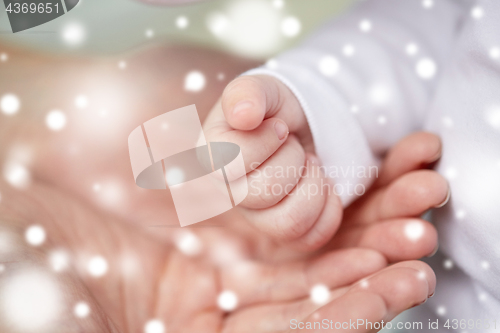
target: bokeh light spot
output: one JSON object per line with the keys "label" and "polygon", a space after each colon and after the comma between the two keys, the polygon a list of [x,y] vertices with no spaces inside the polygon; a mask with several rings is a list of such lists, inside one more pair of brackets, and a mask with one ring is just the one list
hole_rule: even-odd
{"label": "bokeh light spot", "polygon": [[198,92],[204,89],[204,88],[206,84],[206,79],[204,75],[204,74],[199,71],[191,71],[186,75],[184,83],[184,87],[186,91],[194,92]]}
{"label": "bokeh light spot", "polygon": [[80,109],[84,109],[88,106],[89,102],[87,97],[84,95],[78,95],[75,99],[75,106]]}
{"label": "bokeh light spot", "polygon": [[88,271],[92,276],[96,277],[100,277],[106,274],[108,270],[108,263],[104,257],[100,256],[94,256],[89,260],[88,265]]}
{"label": "bokeh light spot", "polygon": [[30,269],[10,276],[8,280],[4,281],[2,290],[0,292],[0,299],[3,317],[15,331],[28,332],[43,332],[56,330],[57,321],[62,313],[63,307],[63,295],[58,284],[52,276],[44,272],[38,270]]}
{"label": "bokeh light spot", "polygon": [[187,17],[185,16],[178,16],[176,20],[176,24],[177,28],[182,29],[186,29],[189,25],[189,21]]}
{"label": "bokeh light spot", "polygon": [[437,71],[437,67],[435,63],[432,59],[428,58],[421,58],[417,63],[416,68],[416,72],[419,77],[426,80],[431,79],[434,77]]}
{"label": "bokeh light spot", "polygon": [[281,26],[282,33],[287,37],[293,37],[297,36],[300,32],[302,26],[300,20],[295,17],[291,16],[284,19],[283,20]]}
{"label": "bokeh light spot", "polygon": [[84,42],[86,37],[86,33],[85,29],[81,24],[74,22],[69,24],[68,24],[63,28],[62,33],[62,38],[64,42],[68,45],[72,46],[76,46],[80,45]]}
{"label": "bokeh light spot", "polygon": [[336,57],[329,55],[321,58],[319,62],[318,67],[319,71],[324,75],[328,77],[334,76],[338,72],[340,68],[340,64]]}
{"label": "bokeh light spot", "polygon": [[65,270],[69,267],[69,256],[67,252],[62,250],[54,250],[56,251],[52,251],[49,255],[49,261],[50,265],[55,272],[61,272]]}
{"label": "bokeh light spot", "polygon": [[28,243],[29,244],[33,246],[39,246],[43,244],[45,242],[46,238],[46,233],[43,227],[39,225],[33,225],[29,227],[28,227],[25,233],[25,239]]}
{"label": "bokeh light spot", "polygon": [[25,165],[15,162],[7,162],[4,167],[4,179],[12,186],[19,189],[26,189],[30,185],[31,181],[31,174]]}
{"label": "bokeh light spot", "polygon": [[364,19],[366,20],[362,20],[359,24],[359,27],[362,32],[368,32],[372,30],[372,25],[371,21]]}
{"label": "bokeh light spot", "polygon": [[408,240],[413,241],[413,242],[417,241],[423,237],[424,233],[424,225],[419,221],[414,221],[407,223],[404,228],[404,233]]}
{"label": "bokeh light spot", "polygon": [[19,98],[14,94],[10,94],[10,93],[2,96],[0,103],[0,108],[2,112],[6,115],[12,115],[16,114],[19,111],[20,107],[20,103],[21,105]]}
{"label": "bokeh light spot", "polygon": [[321,284],[317,284],[311,288],[310,295],[311,301],[316,304],[319,305],[323,305],[327,303],[329,301],[330,297],[330,292],[329,288],[325,285]]}
{"label": "bokeh light spot", "polygon": [[184,254],[188,256],[195,256],[200,254],[203,247],[201,241],[197,235],[191,232],[187,231],[179,234],[176,238],[175,243],[178,250]]}
{"label": "bokeh light spot", "polygon": [[484,10],[483,8],[479,6],[476,6],[471,9],[471,16],[475,19],[477,20],[482,18],[484,15]]}
{"label": "bokeh light spot", "polygon": [[161,321],[157,319],[154,319],[147,322],[144,328],[144,333],[165,333],[166,331],[165,326],[162,321]]}
{"label": "bokeh light spot", "polygon": [[411,56],[415,55],[418,51],[418,47],[417,44],[413,43],[408,43],[405,48],[406,53],[410,56]]}
{"label": "bokeh light spot", "polygon": [[48,113],[45,120],[48,128],[54,131],[59,131],[63,129],[66,125],[67,120],[65,115],[62,111],[58,110],[53,110]]}
{"label": "bokeh light spot", "polygon": [[237,296],[234,292],[227,290],[225,290],[218,295],[217,302],[219,308],[225,311],[230,311],[235,310],[238,304],[238,300]]}
{"label": "bokeh light spot", "polygon": [[452,260],[450,259],[445,259],[443,263],[443,267],[447,270],[451,270],[454,266],[454,264]]}
{"label": "bokeh light spot", "polygon": [[79,318],[83,318],[87,317],[90,313],[90,309],[89,305],[85,302],[78,302],[75,306],[73,311],[75,316]]}

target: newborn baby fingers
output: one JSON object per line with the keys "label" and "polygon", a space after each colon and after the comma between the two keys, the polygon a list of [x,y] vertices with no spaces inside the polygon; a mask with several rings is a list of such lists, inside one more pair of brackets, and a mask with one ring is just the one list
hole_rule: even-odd
{"label": "newborn baby fingers", "polygon": [[321,216],[327,201],[328,193],[331,189],[326,180],[319,167],[319,160],[313,156],[308,156],[303,176],[295,188],[284,199],[274,206],[264,210],[244,210],[243,212],[252,223],[260,230],[276,239],[289,241],[296,240],[310,231]]}
{"label": "newborn baby fingers", "polygon": [[274,205],[280,201],[295,188],[300,179],[300,172],[304,167],[306,157],[304,150],[295,136],[290,136],[279,150],[257,168],[248,175],[249,193],[245,200],[241,204],[242,207],[257,209],[267,208]]}

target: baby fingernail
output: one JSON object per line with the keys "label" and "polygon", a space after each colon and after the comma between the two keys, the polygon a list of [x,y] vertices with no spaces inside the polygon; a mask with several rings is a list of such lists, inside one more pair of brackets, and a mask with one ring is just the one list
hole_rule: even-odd
{"label": "baby fingernail", "polygon": [[288,134],[288,129],[287,125],[283,122],[279,120],[275,122],[274,128],[279,140],[283,140]]}
{"label": "baby fingernail", "polygon": [[428,163],[426,164],[431,164],[437,161],[441,158],[442,154],[442,151],[440,151],[426,162]]}
{"label": "baby fingernail", "polygon": [[435,206],[435,208],[440,208],[447,204],[450,198],[451,194],[451,192],[449,188],[448,189],[447,195],[445,199],[442,203],[441,203]]}
{"label": "baby fingernail", "polygon": [[413,305],[411,308],[413,308],[423,304],[428,300],[426,299],[422,301]]}
{"label": "baby fingernail", "polygon": [[436,246],[432,253],[427,256],[428,257],[433,257],[437,252],[439,248],[439,245],[436,245]]}
{"label": "baby fingernail", "polygon": [[234,106],[233,110],[233,114],[237,114],[245,110],[251,109],[253,107],[253,103],[252,103],[248,101],[240,101]]}

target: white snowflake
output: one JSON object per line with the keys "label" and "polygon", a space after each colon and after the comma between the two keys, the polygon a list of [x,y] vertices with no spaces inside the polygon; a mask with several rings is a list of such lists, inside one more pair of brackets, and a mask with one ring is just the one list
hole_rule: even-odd
{"label": "white snowflake", "polygon": [[386,116],[382,115],[380,115],[377,119],[378,124],[380,125],[384,125],[387,123],[387,119]]}
{"label": "white snowflake", "polygon": [[195,256],[200,254],[203,247],[202,243],[198,236],[191,232],[187,231],[179,234],[176,238],[175,242],[177,249],[187,256]]}
{"label": "white snowflake", "polygon": [[278,63],[276,59],[270,58],[272,59],[267,60],[266,63],[266,67],[267,67],[271,69],[276,69],[278,67]]}
{"label": "white snowflake", "polygon": [[99,183],[94,183],[92,187],[93,191],[95,192],[99,192],[101,189],[101,184]]}
{"label": "white snowflake", "polygon": [[25,332],[55,332],[59,320],[61,320],[64,312],[64,295],[57,280],[50,274],[34,269],[27,269],[9,276],[2,284],[0,292],[2,296],[0,299],[0,310],[2,314],[2,321],[12,328],[8,331]]}
{"label": "white snowflake", "polygon": [[181,168],[175,167],[173,167],[166,171],[166,180],[168,185],[171,186],[183,183],[185,176],[184,172]]}
{"label": "white snowflake", "polygon": [[487,270],[491,269],[490,268],[490,263],[488,261],[484,260],[483,259],[480,263],[482,269]]}
{"label": "white snowflake", "polygon": [[221,292],[218,297],[217,300],[218,307],[225,311],[232,311],[237,308],[238,302],[238,298],[236,294],[232,291],[228,290],[224,290],[226,291]]}
{"label": "white snowflake", "polygon": [[357,114],[359,111],[359,106],[355,104],[353,104],[350,109],[352,113]]}
{"label": "white snowflake", "polygon": [[432,0],[423,0],[422,2],[422,6],[427,9],[429,9],[433,7],[434,5],[434,1]]}
{"label": "white snowflake", "polygon": [[178,16],[176,20],[176,24],[177,28],[182,29],[184,29],[188,27],[189,23],[189,21],[187,17],[185,16]]}
{"label": "white snowflake", "polygon": [[104,257],[100,256],[94,256],[89,260],[87,268],[90,275],[94,276],[95,277],[100,277],[106,274],[108,270],[108,263]]}
{"label": "white snowflake", "polygon": [[483,8],[479,6],[476,6],[471,9],[471,16],[475,19],[481,19],[484,15],[484,10]]}
{"label": "white snowflake", "polygon": [[361,287],[361,288],[366,289],[369,287],[369,283],[367,279],[362,279],[362,281],[361,279],[359,283]]}
{"label": "white snowflake", "polygon": [[437,66],[435,62],[432,59],[428,58],[422,58],[417,62],[415,70],[416,70],[417,75],[421,78],[426,80],[431,79],[434,77],[437,71]]}
{"label": "white snowflake", "polygon": [[418,48],[417,44],[413,43],[408,43],[405,48],[406,53],[411,56],[412,56],[418,53]]}
{"label": "white snowflake", "polygon": [[87,96],[80,94],[75,99],[75,106],[80,109],[84,109],[88,106],[89,102]]}
{"label": "white snowflake", "polygon": [[1,53],[0,56],[0,61],[2,62],[6,62],[8,59],[8,54],[6,53]]}
{"label": "white snowflake", "polygon": [[6,115],[13,115],[17,113],[19,111],[21,103],[17,95],[9,93],[4,95],[3,95],[0,101],[0,108],[2,112]]}
{"label": "white snowflake", "polygon": [[456,168],[452,167],[448,167],[445,171],[444,174],[445,178],[446,178],[451,181],[452,180],[456,179],[458,175],[458,170]]}
{"label": "white snowflake", "polygon": [[229,20],[227,16],[221,13],[212,13],[212,14],[208,16],[207,21],[208,28],[210,32],[216,36],[222,36],[226,31],[229,25]]}
{"label": "white snowflake", "polygon": [[447,116],[443,116],[445,117],[442,117],[442,122],[444,126],[448,128],[452,128],[454,125],[454,123],[451,117]]}
{"label": "white snowflake", "polygon": [[33,225],[29,227],[28,227],[25,233],[25,238],[28,243],[29,244],[33,246],[38,246],[42,245],[45,241],[46,237],[46,233],[44,228],[42,226],[38,225]]}
{"label": "white snowflake", "polygon": [[325,285],[321,284],[316,284],[318,285],[313,286],[310,291],[310,297],[312,302],[318,305],[323,305],[327,303],[329,301],[330,297],[330,292],[329,288]]}
{"label": "white snowflake", "polygon": [[190,71],[186,76],[184,82],[184,89],[187,91],[194,92],[198,92],[204,89],[204,88],[206,84],[206,79],[204,75],[204,74],[199,71]]}
{"label": "white snowflake", "polygon": [[347,57],[354,55],[355,51],[355,50],[354,46],[350,44],[345,44],[342,50],[343,54]]}
{"label": "white snowflake", "polygon": [[161,321],[157,319],[155,319],[148,321],[145,325],[144,329],[144,333],[166,333],[166,329],[165,326],[162,321]]}
{"label": "white snowflake", "polygon": [[69,265],[69,256],[67,252],[62,250],[54,250],[56,251],[52,251],[49,255],[49,262],[52,268],[55,272],[59,272],[63,271],[67,269]]}
{"label": "white snowflake", "polygon": [[118,62],[118,68],[122,70],[126,69],[127,66],[127,62],[123,60],[122,60]]}
{"label": "white snowflake", "polygon": [[454,266],[454,264],[452,260],[450,259],[445,259],[443,263],[443,267],[447,270],[451,270]]}
{"label": "white snowflake", "polygon": [[302,26],[300,20],[295,17],[291,16],[286,18],[282,21],[281,27],[282,33],[287,37],[293,37],[297,36],[300,32]]}
{"label": "white snowflake", "polygon": [[391,89],[387,86],[383,84],[375,84],[370,88],[368,92],[370,101],[375,105],[380,106],[385,105],[389,102],[390,102],[392,96]]}
{"label": "white snowflake", "polygon": [[419,221],[411,221],[413,222],[408,222],[405,226],[404,231],[405,235],[409,240],[414,242],[417,241],[422,238],[423,235],[425,230],[423,224]]}
{"label": "white snowflake", "polygon": [[461,220],[462,219],[466,216],[466,214],[465,210],[461,209],[459,209],[455,212],[455,216],[456,218]]}
{"label": "white snowflake", "polygon": [[372,30],[372,24],[370,20],[364,19],[366,20],[362,20],[359,24],[359,27],[362,32],[368,32]]}
{"label": "white snowflake", "polygon": [[489,56],[493,59],[498,60],[496,59],[500,59],[500,47],[494,46],[496,47],[492,47],[489,51]]}
{"label": "white snowflake", "polygon": [[62,38],[65,43],[70,46],[76,46],[81,45],[85,41],[86,35],[86,31],[84,27],[84,26],[79,23],[75,22],[73,22],[63,27],[62,34]]}
{"label": "white snowflake", "polygon": [[87,317],[90,313],[90,307],[87,303],[82,301],[83,302],[78,302],[75,306],[73,311],[75,316],[79,318],[83,318]]}
{"label": "white snowflake", "polygon": [[58,110],[51,110],[47,115],[45,119],[47,127],[52,130],[55,131],[59,131],[63,129],[66,125],[67,121],[66,116],[62,111]]}
{"label": "white snowflake", "polygon": [[438,306],[436,310],[437,315],[442,316],[446,315],[447,311],[446,307],[442,306]]}
{"label": "white snowflake", "polygon": [[284,0],[273,0],[273,2],[272,3],[274,7],[280,9],[284,7]]}
{"label": "white snowflake", "polygon": [[338,60],[333,56],[329,55],[321,58],[319,62],[318,67],[319,71],[324,75],[328,77],[334,76],[338,72],[340,68],[340,64]]}
{"label": "white snowflake", "polygon": [[485,113],[485,118],[489,125],[493,127],[494,129],[499,130],[500,130],[500,105],[496,105],[488,107]]}
{"label": "white snowflake", "polygon": [[150,38],[149,39],[154,37],[155,33],[153,29],[147,29],[145,32],[145,33],[146,38]]}
{"label": "white snowflake", "polygon": [[31,181],[31,174],[28,168],[23,164],[15,162],[7,162],[4,167],[3,171],[5,180],[12,186],[19,189],[26,189],[30,185]]}

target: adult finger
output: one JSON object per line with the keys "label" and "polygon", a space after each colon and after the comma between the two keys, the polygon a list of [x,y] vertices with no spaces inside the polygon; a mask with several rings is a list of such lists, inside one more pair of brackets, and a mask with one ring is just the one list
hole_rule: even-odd
{"label": "adult finger", "polygon": [[[274,265],[251,262],[246,262],[221,269],[220,279],[222,288],[233,291],[238,297],[240,307],[258,303],[287,301],[299,299],[308,296],[314,286],[323,285],[329,288],[337,288],[350,285],[361,278],[376,272],[386,266],[385,258],[378,252],[368,249],[353,248],[335,251],[324,254],[314,259],[279,265]],[[241,283],[243,278],[247,282]]]}
{"label": "adult finger", "polygon": [[377,189],[364,198],[359,201],[354,203],[352,208],[347,209],[345,215],[347,220],[354,224],[369,223],[386,219],[405,217],[416,217],[421,215],[429,209],[432,208],[442,207],[448,200],[450,196],[450,190],[447,182],[444,177],[433,171],[427,170],[419,170],[405,174],[394,180],[387,186]]}
{"label": "adult finger", "polygon": [[433,163],[439,159],[442,153],[442,147],[441,142],[438,136],[434,134],[426,132],[417,132],[406,137],[397,143],[394,147],[390,149],[385,159],[381,170],[381,174],[375,186],[384,186],[402,175],[411,171],[420,169]]}
{"label": "adult finger", "polygon": [[360,247],[373,249],[383,254],[389,262],[395,262],[405,260],[416,259],[433,254],[437,248],[437,232],[434,226],[425,220],[413,218],[404,218],[400,219],[388,220],[378,223],[362,225],[355,225],[340,229],[330,243],[329,248]]}

